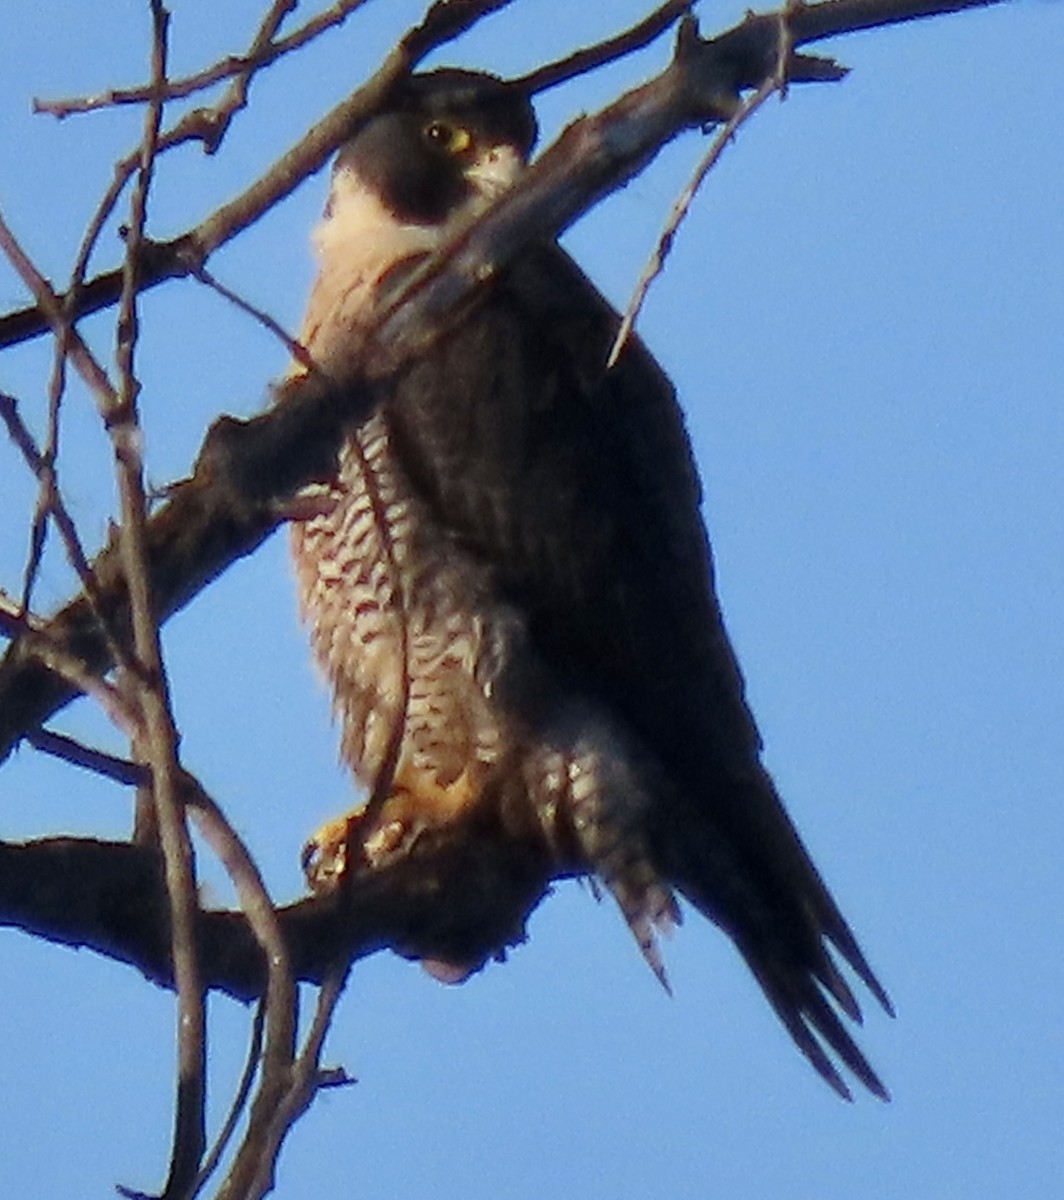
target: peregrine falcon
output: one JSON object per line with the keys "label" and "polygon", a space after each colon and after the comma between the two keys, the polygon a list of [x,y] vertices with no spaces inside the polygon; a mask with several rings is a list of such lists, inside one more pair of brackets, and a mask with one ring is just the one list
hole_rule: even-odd
{"label": "peregrine falcon", "polygon": [[[308,845],[304,860],[312,885],[325,889],[343,873],[350,834],[369,858],[397,853],[427,827],[460,821],[480,806],[519,802],[530,806],[560,860],[576,861],[614,896],[651,967],[665,981],[655,933],[678,922],[681,896],[730,936],[796,1044],[833,1088],[849,1097],[832,1052],[876,1095],[887,1093],[839,1018],[860,1019],[860,1009],[832,956],[838,953],[889,1012],[889,1001],[805,849],[760,759],[761,743],[715,594],[712,556],[700,514],[700,486],[677,400],[667,377],[637,338],[606,368],[618,316],[553,241],[524,250],[435,346],[380,388],[374,415],[347,433],[336,474],[312,515],[292,525],[301,609],[333,693],[344,760],[372,794],[366,814],[327,825]],[[536,138],[536,119],[523,91],[490,75],[440,69],[409,78],[337,155],[325,216],[314,234],[320,265],[300,337],[310,359],[325,369],[358,340],[388,287],[488,206],[522,171]]]}

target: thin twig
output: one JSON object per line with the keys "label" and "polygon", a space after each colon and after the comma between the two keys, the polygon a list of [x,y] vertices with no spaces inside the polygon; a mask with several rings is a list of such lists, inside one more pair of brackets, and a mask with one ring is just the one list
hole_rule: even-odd
{"label": "thin twig", "polygon": [[543,92],[642,48],[654,40],[694,6],[695,0],[668,0],[638,23],[620,34],[596,44],[582,49],[515,79],[514,83],[531,94]]}
{"label": "thin twig", "polygon": [[347,1080],[346,1074],[339,1080],[334,1073],[321,1074],[320,1057],[335,1009],[346,985],[350,967],[346,961],[331,968],[322,985],[313,1021],[302,1051],[295,1064],[285,1092],[260,1108],[257,1101],[253,1109],[247,1135],[230,1173],[218,1195],[219,1200],[258,1200],[272,1189],[276,1164],[286,1136],[300,1116],[306,1111],[322,1086],[335,1086]]}
{"label": "thin twig", "polygon": [[[387,575],[387,585],[399,609],[398,657],[400,661],[400,684],[398,700],[392,718],[384,753],[375,772],[372,785],[361,816],[363,820],[372,821],[379,817],[387,800],[393,793],[396,774],[405,740],[410,712],[412,681],[410,637],[410,622],[394,538],[386,504],[358,431],[348,442],[357,459]],[[350,883],[350,871],[341,876],[342,887]]]}
{"label": "thin twig", "polygon": [[[235,114],[246,106],[251,83],[257,71],[265,65],[264,57],[269,52],[274,37],[286,18],[298,7],[298,0],[274,0],[260,24],[247,55],[249,61],[245,67],[235,73],[220,104],[215,107],[222,130],[211,147],[216,150],[218,141]],[[173,84],[168,82],[168,87],[172,89]]]}
{"label": "thin twig", "polygon": [[718,161],[742,124],[748,120],[780,86],[778,76],[774,75],[763,82],[760,88],[741,103],[732,117],[726,122],[675,203],[654,252],[646,263],[623,315],[607,359],[607,370],[614,366],[628,341],[652,283],[662,272],[679,228],[708,173]]}
{"label": "thin twig", "polygon": [[231,1140],[246,1106],[261,1061],[266,1008],[266,1004],[263,999],[256,1006],[245,1064],[227,1116],[212,1146],[205,1156],[199,1172],[189,1194],[189,1200],[194,1200],[215,1172]]}
{"label": "thin twig", "polygon": [[169,1200],[185,1195],[200,1166],[205,1144],[206,1008],[196,942],[198,902],[190,838],[178,793],[177,734],[171,712],[157,620],[152,601],[145,532],[148,503],[144,481],[135,361],[138,334],[137,271],[162,115],[166,73],[168,14],[160,0],[150,0],[153,31],[151,61],[155,94],[147,109],[140,165],[132,195],[117,328],[116,356],[120,374],[118,399],[107,425],[114,450],[121,516],[118,542],[126,573],[136,669],[122,674],[139,704],[143,724],[134,745],[151,768],[151,788],[170,904],[172,952],[177,993],[177,1080],[172,1154],[164,1197]]}
{"label": "thin twig", "polygon": [[[54,468],[54,457],[37,448],[35,441],[13,407],[9,413],[4,413],[4,420],[12,437],[12,419],[17,419],[22,426],[23,434],[19,446],[27,463],[37,478],[38,487],[30,529],[30,545],[26,564],[23,571],[22,606],[27,610],[32,607],[33,591],[43,558],[47,538],[49,510],[57,492]],[[11,397],[0,398],[4,406]]]}
{"label": "thin twig", "polygon": [[[42,312],[94,398],[106,426],[117,406],[117,396],[104,370],[71,324],[64,305],[26,253],[0,213],[0,247],[36,300],[38,309]],[[129,656],[106,617],[95,573],[88,563],[73,523],[63,504],[57,503],[53,508],[71,563],[83,586],[88,603],[97,621],[112,663],[121,667],[129,666]],[[29,437],[37,462],[42,457]],[[17,409],[10,408],[11,415],[17,416]],[[6,410],[3,418],[11,424]]]}
{"label": "thin twig", "polygon": [[[188,113],[156,139],[156,156],[191,141],[201,141],[210,154],[217,151],[237,109],[245,105],[249,85],[254,72],[274,59],[262,52],[262,46],[269,41],[283,17],[293,6],[290,0],[278,0],[260,26],[248,54],[240,58],[225,60],[230,68],[196,86],[206,86],[230,75],[236,76],[234,83],[218,105]],[[140,164],[141,152],[139,146],[115,164],[111,182],[98,203],[80,244],[66,297],[70,306],[77,309],[89,261],[107,220],[111,215],[126,185]],[[113,104],[146,102],[149,98],[150,88],[140,87],[77,101],[35,102],[35,111],[50,112],[61,118],[76,112],[83,112]],[[196,87],[181,88],[171,83],[167,87],[167,100],[186,94]]]}
{"label": "thin twig", "polygon": [[204,267],[198,267],[193,273],[193,277],[260,324],[279,339],[299,365],[308,371],[314,371],[318,367],[302,342],[287,331],[274,317],[222,283]]}
{"label": "thin twig", "polygon": [[[212,154],[217,150],[236,109],[245,105],[250,79],[261,64],[255,57],[269,41],[283,19],[295,6],[292,0],[276,0],[257,31],[252,47],[241,66],[231,71],[237,78],[219,105],[187,114],[174,126],[156,136],[155,156],[191,140],[202,140]],[[140,146],[115,164],[112,181],[99,202],[80,245],[67,295],[73,299],[77,296],[86,274],[89,260],[107,219],[113,211],[122,191],[141,161],[141,151]],[[35,111],[50,111],[61,118],[75,111],[85,111],[110,103],[133,102],[116,100],[112,97],[101,102],[81,102],[81,107],[70,107],[70,102],[58,102],[53,106],[35,103]],[[150,87],[136,88],[136,102],[145,102],[158,93]],[[183,94],[169,81],[166,87],[166,100]]]}
{"label": "thin twig", "polygon": [[[231,78],[249,78],[256,71],[299,48],[329,29],[340,25],[369,0],[345,0],[313,17],[287,37],[274,41],[273,36],[285,16],[297,7],[297,0],[278,0],[260,25],[248,50],[243,55],[230,55],[190,76],[168,81],[165,97],[167,101],[181,99]],[[113,88],[93,96],[33,100],[33,111],[60,119],[109,107],[146,103],[151,97],[151,85],[138,85],[125,88]]]}
{"label": "thin twig", "polygon": [[44,465],[43,456],[31,432],[22,419],[18,411],[18,400],[8,393],[0,392],[0,418],[7,427],[8,436],[22,455],[28,466],[35,476],[39,477]]}
{"label": "thin twig", "polygon": [[113,212],[127,183],[134,173],[141,158],[141,152],[139,147],[124,158],[115,163],[111,182],[98,203],[83,236],[77,252],[69,286],[64,298],[66,309],[77,312],[79,298],[92,254],[100,238],[104,225]]}
{"label": "thin twig", "polygon": [[67,736],[45,729],[31,731],[26,737],[27,742],[37,750],[126,786],[140,786],[150,781],[150,772],[145,765],[98,750]]}
{"label": "thin twig", "polygon": [[[37,511],[54,519],[61,535],[68,559],[86,593],[99,609],[97,581],[71,516],[59,490],[54,467],[55,455],[47,449],[40,449],[18,411],[17,399],[5,393],[0,393],[0,419],[6,425],[9,436],[21,453],[39,483]],[[22,604],[24,610],[31,607],[31,581],[39,558],[40,548],[34,535],[30,558],[24,574]],[[34,534],[40,526],[35,513]]]}
{"label": "thin twig", "polygon": [[109,721],[128,734],[138,729],[138,714],[123,691],[86,667],[81,656],[74,651],[55,642],[46,628],[33,631],[29,636],[29,642],[40,661],[71,685],[96,701]]}
{"label": "thin twig", "polygon": [[[282,978],[275,982],[280,985],[287,971],[288,951],[278,923],[275,908],[250,852],[199,781],[187,771],[181,770],[179,778],[181,803],[192,813],[203,835],[231,879],[250,927],[262,948],[267,964],[267,977],[276,970]],[[26,737],[37,750],[127,786],[139,786],[150,780],[150,769],[147,765],[100,751],[65,735],[41,729]],[[290,1057],[294,1034],[294,1021],[288,1030],[283,1019],[278,1023],[282,1031],[281,1045],[287,1045]],[[269,982],[265,993],[268,1000],[275,991],[287,995],[283,986],[270,987]],[[288,1007],[295,1003],[288,995]]]}
{"label": "thin twig", "polygon": [[[80,540],[77,536],[73,520],[63,502],[57,475],[61,424],[60,419],[67,378],[67,326],[59,331],[53,350],[53,364],[48,386],[48,408],[47,425],[42,457],[48,468],[47,486],[42,482],[39,494],[39,508],[43,508],[46,500],[58,524],[67,549],[68,556],[72,562],[82,561],[88,566]],[[27,588],[27,608],[29,605],[29,593]]]}
{"label": "thin twig", "polygon": [[[186,807],[233,882],[248,925],[263,951],[267,978],[265,996],[257,1014],[252,1041],[254,1056],[248,1063],[228,1119],[210,1154],[202,1162],[188,1195],[196,1195],[213,1172],[246,1100],[256,1069],[263,1068],[260,1089],[270,1095],[282,1096],[291,1084],[290,1072],[294,1059],[298,996],[287,944],[273,904],[251,855],[219,808],[195,778],[186,771],[180,771],[180,803]],[[48,731],[37,731],[27,739],[38,750],[126,785],[141,786],[152,775],[147,766],[91,749],[73,739]],[[266,1031],[265,1048],[261,1053],[263,1024]],[[123,1188],[126,1195],[138,1194]]]}
{"label": "thin twig", "polygon": [[260,1087],[268,1092],[279,1091],[286,1083],[294,1057],[297,1019],[297,993],[287,945],[281,931],[274,906],[253,858],[220,809],[193,776],[183,771],[181,779],[181,796],[204,836],[234,884],[241,907],[264,954],[267,975],[266,1000],[266,1030]]}
{"label": "thin twig", "polygon": [[[402,680],[399,698],[387,745],[363,811],[364,819],[371,820],[378,814],[384,802],[391,793],[401,750],[409,710],[411,679],[408,623],[401,613],[399,655],[402,665]],[[262,325],[282,341],[302,370],[308,373],[320,372],[320,368],[303,343],[291,336],[273,317],[221,283],[203,267],[195,272],[196,278]],[[366,457],[360,440],[356,434],[349,442],[349,448],[357,459],[390,578],[390,586],[394,595],[401,597],[398,566],[383,502],[375,476]]]}
{"label": "thin twig", "polygon": [[51,329],[58,334],[63,328],[69,328],[69,357],[94,396],[102,412],[109,411],[116,401],[116,394],[106,374],[76,331],[70,327],[70,320],[63,310],[63,298],[57,295],[22,249],[10,228],[0,215],[0,247],[32,294],[42,318],[41,332]]}
{"label": "thin twig", "polygon": [[689,182],[676,201],[656,248],[643,270],[624,313],[607,360],[607,370],[614,366],[630,336],[652,283],[663,271],[677,232],[704,181],[740,128],[765,102],[774,92],[778,92],[782,100],[786,98],[788,85],[788,65],[791,60],[794,44],[790,21],[799,8],[800,0],[786,0],[785,7],[777,14],[779,27],[776,61],[773,75],[765,79],[757,91],[745,99],[721,130]]}
{"label": "thin twig", "polygon": [[[86,668],[81,658],[49,638],[46,623],[30,615],[25,586],[19,603],[0,596],[0,621],[11,636],[33,635],[40,659],[81,690],[95,698],[112,721],[124,728],[132,728],[136,724],[133,711],[119,690]],[[111,651],[119,656],[115,661],[125,660],[119,645],[109,633],[107,623],[102,620],[96,576],[85,555],[72,520],[58,492],[53,476],[49,496],[50,510],[59,528],[71,562],[79,577]],[[19,415],[16,398],[0,392],[0,418],[6,425],[9,435],[33,472],[40,478],[47,470],[47,464],[31,433]]]}

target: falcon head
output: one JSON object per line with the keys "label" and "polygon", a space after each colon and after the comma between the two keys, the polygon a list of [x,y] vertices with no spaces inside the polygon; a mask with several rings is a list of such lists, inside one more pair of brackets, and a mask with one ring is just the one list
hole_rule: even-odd
{"label": "falcon head", "polygon": [[363,256],[371,252],[384,265],[410,253],[433,249],[458,225],[475,216],[514,181],[526,163],[537,135],[536,118],[524,91],[489,74],[443,69],[410,77],[398,87],[385,109],[371,118],[341,150],[334,165],[330,197],[316,239],[323,263],[336,254]]}

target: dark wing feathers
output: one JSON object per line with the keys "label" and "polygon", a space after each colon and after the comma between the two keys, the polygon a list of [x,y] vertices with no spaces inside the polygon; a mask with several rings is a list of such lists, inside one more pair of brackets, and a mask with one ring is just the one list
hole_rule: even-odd
{"label": "dark wing feathers", "polygon": [[647,353],[635,344],[615,370],[604,376],[603,364],[617,318],[569,259],[553,247],[523,259],[492,294],[492,303],[462,325],[439,352],[416,364],[399,385],[397,403],[388,410],[391,437],[414,484],[435,508],[438,520],[475,555],[494,564],[500,588],[530,614],[538,648],[559,669],[570,673],[646,733],[656,752],[689,754],[692,736],[717,765],[746,771],[760,750],[757,730],[742,698],[742,681],[716,607],[708,549],[698,513],[700,488],[671,386]]}
{"label": "dark wing feathers", "polygon": [[759,760],[760,741],[716,599],[711,554],[699,513],[700,489],[681,415],[669,381],[637,340],[628,346],[614,370],[603,370],[618,318],[570,259],[554,245],[529,253],[502,277],[490,296],[439,348],[405,373],[385,411],[392,440],[412,483],[432,507],[440,526],[469,553],[490,564],[499,590],[528,615],[534,645],[554,673],[622,719],[667,775],[673,795],[659,804],[652,835],[662,874],[733,938],[797,1045],[836,1090],[848,1094],[821,1040],[877,1095],[885,1090],[844,1029],[826,995],[849,1017],[859,1019],[858,1004],[830,958],[829,941],[889,1012],[890,1003],[813,865]]}

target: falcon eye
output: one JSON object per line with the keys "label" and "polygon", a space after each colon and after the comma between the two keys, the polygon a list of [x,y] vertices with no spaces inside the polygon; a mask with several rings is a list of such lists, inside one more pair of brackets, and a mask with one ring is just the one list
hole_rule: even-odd
{"label": "falcon eye", "polygon": [[461,154],[472,145],[472,136],[468,129],[440,120],[434,120],[423,129],[423,136],[427,142],[438,147],[447,153],[453,155]]}

